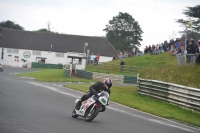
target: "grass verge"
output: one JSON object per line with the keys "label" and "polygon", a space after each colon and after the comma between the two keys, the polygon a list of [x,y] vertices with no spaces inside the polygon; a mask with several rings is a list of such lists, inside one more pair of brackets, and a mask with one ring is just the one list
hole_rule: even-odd
{"label": "grass verge", "polygon": [[[181,108],[177,106],[173,105],[167,103],[150,97],[139,95],[137,92],[137,87],[125,86],[113,86],[112,89],[112,93],[110,97],[111,100],[113,101],[124,105],[135,109],[159,116],[165,118],[178,121],[180,123],[182,123],[190,125],[200,126],[200,114],[192,112],[192,111]],[[87,92],[89,87],[89,85],[82,85],[80,88],[80,85],[63,85],[66,87],[84,92]]]}
{"label": "grass verge", "polygon": [[86,79],[82,78],[74,77],[69,78],[65,77],[64,72],[64,70],[62,69],[36,69],[40,72],[36,72],[22,73],[18,74],[15,76],[22,77],[28,77],[35,78],[36,81],[45,82],[95,82],[95,80]]}

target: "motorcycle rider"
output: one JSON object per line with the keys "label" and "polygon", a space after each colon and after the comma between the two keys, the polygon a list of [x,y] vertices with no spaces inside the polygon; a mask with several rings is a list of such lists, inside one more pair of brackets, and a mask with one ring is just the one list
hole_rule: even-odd
{"label": "motorcycle rider", "polygon": [[3,72],[3,66],[0,62],[0,71]]}
{"label": "motorcycle rider", "polygon": [[[88,93],[87,93],[81,97],[81,99],[76,103],[76,107],[74,107],[78,110],[80,109],[81,103],[89,98],[93,95],[97,94],[103,91],[105,91],[109,93],[109,96],[111,92],[110,88],[112,87],[112,80],[109,78],[105,78],[103,82],[97,82],[89,87],[89,89]],[[101,112],[105,111],[106,107],[104,106],[101,111]]]}

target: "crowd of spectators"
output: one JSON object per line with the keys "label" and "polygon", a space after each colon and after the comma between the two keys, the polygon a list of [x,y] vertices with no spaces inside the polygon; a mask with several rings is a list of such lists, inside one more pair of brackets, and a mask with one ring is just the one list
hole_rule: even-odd
{"label": "crowd of spectators", "polygon": [[[181,40],[178,38],[174,39],[176,40],[171,39],[168,43],[168,41],[164,41],[164,43],[153,45],[155,44],[147,46],[144,49],[144,54],[149,54],[147,53],[154,54],[160,54],[164,52],[168,52],[172,53],[172,55],[180,54],[184,54],[185,52],[185,48],[183,47],[185,47]],[[194,63],[195,59],[195,55],[196,57],[196,61],[197,61],[200,55],[199,56],[200,50],[200,40],[199,40],[197,45],[194,40],[194,39],[190,38],[192,39],[186,41],[186,48],[187,62],[191,62]]]}
{"label": "crowd of spectators", "polygon": [[91,55],[90,53],[87,57],[87,62],[88,64],[92,64],[96,65],[99,64],[100,56],[99,52],[95,57],[95,54],[94,56],[92,52]]}
{"label": "crowd of spectators", "polygon": [[122,52],[121,51],[118,55],[118,58],[128,58],[136,56],[139,56],[143,54],[143,52],[134,48],[132,48],[132,52],[127,53],[126,51]]}
{"label": "crowd of spectators", "polygon": [[153,45],[155,44],[147,46],[146,46],[144,50],[144,53],[147,54],[147,53],[154,54],[159,54],[165,52],[170,52],[174,54],[180,53],[184,52],[183,44],[181,40],[178,38],[175,40],[171,39],[168,43],[168,41],[164,41],[164,43]]}

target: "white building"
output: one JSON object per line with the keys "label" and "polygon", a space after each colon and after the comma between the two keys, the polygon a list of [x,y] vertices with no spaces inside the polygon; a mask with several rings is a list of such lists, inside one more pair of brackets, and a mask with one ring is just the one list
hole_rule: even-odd
{"label": "white building", "polygon": [[[50,33],[46,33],[26,31],[15,30],[7,29],[3,29],[1,34],[0,43],[0,52],[1,54],[0,63],[4,65],[18,67],[22,67],[25,63],[38,62],[46,63],[51,64],[64,64],[62,65],[70,64],[72,60],[69,56],[73,56],[78,58],[82,58],[86,56],[85,51],[90,51],[90,53],[94,53],[93,58],[98,52],[100,55],[100,62],[105,62],[110,61],[114,58],[112,57],[117,55],[117,52],[107,39],[103,37],[95,37],[85,36],[69,35]],[[84,69],[86,60],[85,58],[78,62],[74,59],[73,63],[78,63],[77,69]],[[83,45],[87,42],[88,46]]]}

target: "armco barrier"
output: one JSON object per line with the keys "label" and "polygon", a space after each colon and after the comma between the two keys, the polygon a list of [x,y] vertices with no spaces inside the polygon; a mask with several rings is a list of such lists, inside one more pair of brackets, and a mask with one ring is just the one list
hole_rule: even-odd
{"label": "armco barrier", "polygon": [[80,70],[76,69],[76,75],[80,77],[91,79],[92,79],[93,75],[92,77],[93,74],[94,73],[83,70]]}
{"label": "armco barrier", "polygon": [[63,69],[63,65],[59,64],[45,64],[33,62],[32,63],[31,67],[34,68],[45,68],[58,69]]}
{"label": "armco barrier", "polygon": [[67,77],[71,77],[71,70],[69,69],[65,69],[65,76]]}
{"label": "armco barrier", "polygon": [[124,83],[135,84],[137,84],[137,77],[131,76],[124,76]]}
{"label": "armco barrier", "polygon": [[158,81],[156,80],[150,80],[138,78],[138,87],[139,85],[138,92],[140,94],[145,95],[160,99],[161,100],[174,104],[190,109],[194,111],[200,111],[200,89],[189,87],[184,86],[170,83]]}

